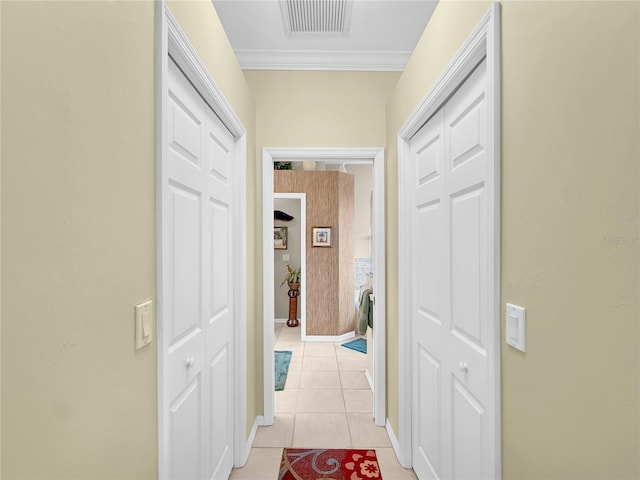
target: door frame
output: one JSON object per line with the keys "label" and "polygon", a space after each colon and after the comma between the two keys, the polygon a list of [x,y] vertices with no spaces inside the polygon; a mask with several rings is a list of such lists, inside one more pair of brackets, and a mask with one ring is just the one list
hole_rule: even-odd
{"label": "door frame", "polygon": [[[304,340],[306,336],[306,193],[274,193],[274,198],[299,200],[301,209],[300,222],[301,231],[300,232],[300,263],[301,273],[300,292],[299,296],[300,300],[300,324],[301,340]],[[274,279],[274,287],[273,291],[275,292],[275,276]],[[274,300],[275,303],[275,295]]]}
{"label": "door frame", "polygon": [[492,182],[493,196],[488,198],[490,213],[493,261],[489,265],[489,278],[487,296],[489,318],[493,319],[488,336],[490,397],[487,411],[490,416],[489,424],[493,427],[491,447],[489,452],[495,478],[501,478],[501,440],[500,327],[501,323],[500,308],[500,102],[500,6],[495,2],[482,19],[432,87],[410,115],[398,133],[398,245],[399,255],[398,274],[399,286],[399,447],[398,456],[401,464],[407,468],[412,466],[412,383],[411,329],[410,314],[411,296],[410,291],[411,267],[410,244],[412,232],[410,218],[409,187],[413,171],[407,166],[410,159],[409,141],[437,110],[442,107],[485,56],[487,63],[487,92],[488,134],[487,155],[494,167],[494,177],[487,179]]}
{"label": "door frame", "polygon": [[374,280],[374,314],[376,326],[373,330],[375,347],[374,352],[374,421],[377,426],[386,426],[386,327],[385,312],[386,287],[385,260],[386,256],[385,243],[385,223],[384,184],[385,160],[383,147],[343,148],[276,148],[264,147],[262,151],[262,194],[263,216],[263,344],[264,408],[263,425],[271,425],[274,421],[275,402],[274,385],[274,300],[273,295],[274,283],[273,244],[273,163],[277,161],[294,161],[311,160],[334,164],[373,164],[374,200],[373,204],[374,232],[373,250]]}
{"label": "door frame", "polygon": [[[160,478],[169,478],[169,426],[164,414],[167,404],[165,375],[167,375],[164,342],[165,337],[164,330],[165,304],[163,292],[164,285],[172,280],[163,276],[162,248],[163,244],[162,229],[164,218],[162,207],[162,176],[168,162],[168,156],[164,148],[168,129],[166,120],[169,109],[168,96],[168,63],[172,58],[201,96],[235,138],[235,157],[233,175],[233,199],[236,210],[233,220],[233,238],[238,242],[232,263],[240,273],[246,271],[246,129],[183,31],[175,18],[163,0],[155,1],[155,163],[156,275],[157,354],[158,406],[158,458]],[[243,284],[244,276],[237,274],[234,283],[234,306],[235,310],[234,333],[234,384],[233,388],[234,406],[234,467],[242,466],[246,463],[250,447],[247,443],[246,334],[246,292]]]}

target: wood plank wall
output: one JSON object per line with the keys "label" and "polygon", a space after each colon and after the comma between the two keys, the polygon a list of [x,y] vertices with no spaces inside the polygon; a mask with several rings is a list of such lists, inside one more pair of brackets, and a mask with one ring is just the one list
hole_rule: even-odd
{"label": "wood plank wall", "polygon": [[[339,335],[352,331],[354,327],[353,285],[354,281],[354,259],[355,249],[353,223],[354,215],[354,176],[342,172],[332,171],[276,170],[274,174],[274,193],[306,193],[307,208],[306,243],[307,252],[306,281],[307,318],[306,335]],[[332,227],[331,247],[312,247],[312,231],[313,227]]]}
{"label": "wood plank wall", "polygon": [[339,259],[339,293],[339,328],[340,334],[355,330],[355,309],[354,294],[355,272],[355,231],[354,176],[338,172],[339,196],[339,230],[350,234],[340,236]]}

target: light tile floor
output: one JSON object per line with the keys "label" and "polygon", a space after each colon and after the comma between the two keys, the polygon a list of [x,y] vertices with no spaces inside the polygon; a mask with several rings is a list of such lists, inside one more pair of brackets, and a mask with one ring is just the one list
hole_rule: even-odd
{"label": "light tile floor", "polygon": [[342,347],[340,343],[304,343],[300,341],[300,328],[288,328],[283,324],[275,324],[275,350],[289,350],[293,353],[284,391],[275,392],[275,408],[276,418],[273,426],[259,427],[247,464],[244,468],[233,470],[231,479],[244,480],[276,480],[283,447],[306,448],[375,448],[384,480],[416,480],[413,470],[403,468],[398,462],[385,429],[374,424],[373,417],[373,396],[365,376],[366,358],[364,354]]}

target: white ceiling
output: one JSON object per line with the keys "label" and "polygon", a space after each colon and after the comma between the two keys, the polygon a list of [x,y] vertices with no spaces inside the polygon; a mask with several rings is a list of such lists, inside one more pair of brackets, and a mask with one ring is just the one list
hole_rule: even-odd
{"label": "white ceiling", "polygon": [[212,0],[242,68],[248,69],[350,70],[399,71],[403,69],[427,24],[437,4],[437,0],[354,0],[349,31],[345,34],[327,33],[286,34],[279,0]]}

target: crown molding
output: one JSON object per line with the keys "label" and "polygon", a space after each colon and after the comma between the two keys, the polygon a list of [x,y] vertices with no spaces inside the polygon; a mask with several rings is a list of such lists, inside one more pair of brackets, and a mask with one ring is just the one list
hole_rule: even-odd
{"label": "crown molding", "polygon": [[235,52],[242,69],[247,70],[326,70],[349,71],[402,71],[411,56],[412,51],[333,51],[311,50],[261,50],[237,49]]}

